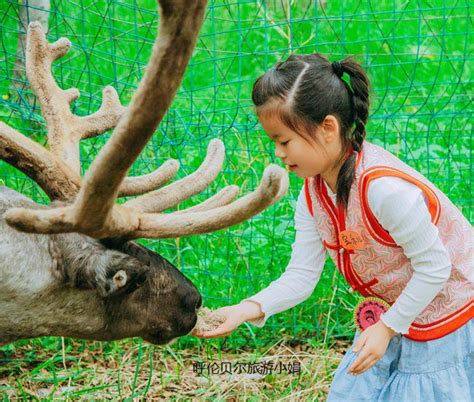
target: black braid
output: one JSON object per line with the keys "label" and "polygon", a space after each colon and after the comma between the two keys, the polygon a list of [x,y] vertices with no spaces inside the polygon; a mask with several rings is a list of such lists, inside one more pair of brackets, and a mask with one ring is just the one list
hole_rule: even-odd
{"label": "black braid", "polygon": [[[367,76],[360,65],[349,57],[340,62],[343,71],[349,75],[351,89],[347,88],[352,94],[352,101],[354,113],[354,121],[355,127],[350,137],[350,141],[353,148],[356,152],[361,152],[366,133],[365,124],[367,123],[369,111],[369,82]],[[353,153],[343,164],[339,172],[337,180],[337,200],[347,209],[349,198],[350,190],[355,178],[355,167],[356,157]]]}
{"label": "black braid", "polygon": [[358,63],[349,58],[347,63],[345,62],[344,67],[349,75],[350,77],[350,81],[353,93],[353,100],[355,115],[355,128],[352,134],[353,140],[353,146],[356,151],[361,151],[363,141],[366,135],[365,124],[367,123],[369,111],[369,83],[366,75]]}

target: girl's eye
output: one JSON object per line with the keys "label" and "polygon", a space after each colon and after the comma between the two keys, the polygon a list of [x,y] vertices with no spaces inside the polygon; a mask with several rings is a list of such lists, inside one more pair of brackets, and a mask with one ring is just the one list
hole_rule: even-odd
{"label": "girl's eye", "polygon": [[288,141],[281,142],[281,145],[285,146],[286,145],[289,143],[289,139]]}

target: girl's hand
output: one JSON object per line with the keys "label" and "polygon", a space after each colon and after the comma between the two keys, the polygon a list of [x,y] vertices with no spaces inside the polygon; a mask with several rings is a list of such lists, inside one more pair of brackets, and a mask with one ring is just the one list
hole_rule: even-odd
{"label": "girl's hand", "polygon": [[353,351],[356,353],[360,352],[352,365],[348,368],[348,372],[356,375],[361,374],[373,366],[376,362],[382,358],[386,351],[391,338],[397,334],[397,333],[383,323],[381,319],[377,323],[364,330],[354,344]]}
{"label": "girl's hand", "polygon": [[220,313],[226,317],[225,321],[219,326],[212,331],[200,332],[193,330],[190,334],[201,338],[215,338],[228,336],[238,327],[247,320],[257,318],[263,315],[259,304],[251,301],[244,301],[236,305],[226,306],[216,310],[216,313]]}

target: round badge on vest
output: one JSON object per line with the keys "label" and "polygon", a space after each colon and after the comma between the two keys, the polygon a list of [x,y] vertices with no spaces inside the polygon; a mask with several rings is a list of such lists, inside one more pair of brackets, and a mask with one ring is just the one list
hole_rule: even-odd
{"label": "round badge on vest", "polygon": [[390,305],[382,299],[374,297],[368,297],[359,302],[355,309],[354,314],[354,320],[357,327],[361,332],[372,325],[376,323],[380,320],[380,316],[387,311],[390,307]]}
{"label": "round badge on vest", "polygon": [[361,234],[351,230],[345,230],[339,233],[339,242],[344,249],[349,250],[362,250],[365,246],[365,242]]}

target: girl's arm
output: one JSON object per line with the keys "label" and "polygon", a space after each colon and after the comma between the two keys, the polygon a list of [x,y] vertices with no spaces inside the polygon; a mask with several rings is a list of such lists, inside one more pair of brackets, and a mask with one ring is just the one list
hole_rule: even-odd
{"label": "girl's arm", "polygon": [[[246,320],[257,327],[263,327],[270,316],[286,310],[306,300],[312,293],[320,277],[325,262],[326,254],[320,235],[313,217],[310,215],[303,189],[300,193],[298,198],[295,215],[295,228],[296,234],[292,249],[291,259],[284,273],[277,279],[270,283],[270,285],[251,297],[243,300],[240,304],[251,302],[257,306],[247,306],[253,311],[263,316],[259,318]],[[260,306],[260,310],[256,307]]]}
{"label": "girl's arm", "polygon": [[299,193],[295,215],[296,238],[292,246],[292,252],[291,259],[284,273],[267,287],[248,299],[244,299],[238,304],[220,308],[215,312],[225,316],[225,321],[214,330],[208,331],[193,330],[192,335],[207,339],[228,336],[245,321],[262,328],[269,316],[288,309],[305,300],[310,296],[318,281],[325,261],[325,251],[314,221],[308,210],[304,190]]}
{"label": "girl's arm", "polygon": [[378,221],[402,249],[406,256],[410,259],[414,272],[407,285],[395,302],[387,312],[380,317],[385,325],[399,333],[406,334],[411,324],[416,318],[429,304],[441,289],[449,277],[451,270],[451,262],[450,257],[439,236],[437,227],[433,224],[421,190],[417,186],[402,179],[394,177],[383,177],[373,181],[369,186],[368,201],[371,209]]}
{"label": "girl's arm", "polygon": [[449,277],[451,269],[451,263],[449,255],[438,234],[438,230],[432,222],[421,191],[418,187],[402,179],[393,177],[382,177],[372,182],[369,186],[368,200],[371,209],[381,225],[388,231],[394,240],[403,250],[406,256],[410,259],[414,272],[405,288],[387,312],[381,316],[381,320],[363,331],[354,344],[353,350],[358,356],[348,369],[349,373],[358,375],[363,373],[375,364],[385,353],[391,338],[395,332],[406,334],[411,324],[433,299],[443,286]]}

